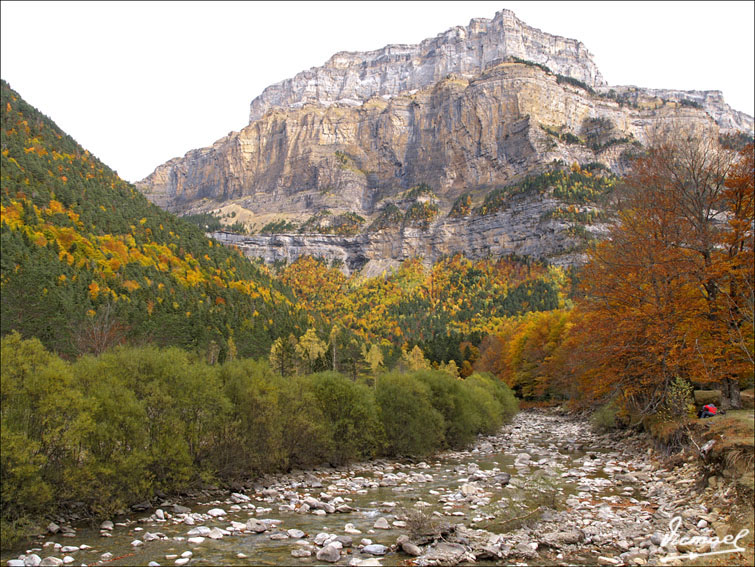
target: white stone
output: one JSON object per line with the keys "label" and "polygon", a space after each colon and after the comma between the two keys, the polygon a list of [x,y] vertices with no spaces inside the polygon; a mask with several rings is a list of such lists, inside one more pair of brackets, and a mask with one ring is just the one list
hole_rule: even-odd
{"label": "white stone", "polygon": [[373,527],[376,529],[391,529],[386,518],[382,517],[380,517],[375,523]]}

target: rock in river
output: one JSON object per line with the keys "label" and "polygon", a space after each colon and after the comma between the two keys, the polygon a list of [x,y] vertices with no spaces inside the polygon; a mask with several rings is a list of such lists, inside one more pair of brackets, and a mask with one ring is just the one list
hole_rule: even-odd
{"label": "rock in river", "polygon": [[340,558],[340,551],[335,545],[329,544],[321,549],[317,552],[316,557],[318,560],[333,563],[337,562]]}
{"label": "rock in river", "polygon": [[389,548],[383,545],[379,544],[370,544],[372,545],[365,546],[362,550],[363,553],[374,555],[381,556],[386,554]]}
{"label": "rock in river", "polygon": [[375,523],[373,527],[376,529],[390,529],[390,525],[389,525],[387,520],[383,517],[380,517]]}

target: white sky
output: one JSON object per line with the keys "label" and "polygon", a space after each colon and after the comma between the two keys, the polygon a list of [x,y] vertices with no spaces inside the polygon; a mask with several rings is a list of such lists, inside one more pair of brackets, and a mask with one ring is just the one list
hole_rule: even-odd
{"label": "white sky", "polygon": [[126,180],[139,181],[162,163],[195,148],[207,146],[233,130],[241,130],[248,122],[249,103],[267,86],[324,63],[334,52],[374,50],[390,43],[417,43],[476,17],[492,18],[499,9],[511,8],[522,21],[546,32],[577,39],[587,46],[608,84],[695,90],[719,89],[732,107],[752,115],[754,103],[755,2],[501,2],[37,2],[2,1],[1,6],[1,75],[13,88]]}

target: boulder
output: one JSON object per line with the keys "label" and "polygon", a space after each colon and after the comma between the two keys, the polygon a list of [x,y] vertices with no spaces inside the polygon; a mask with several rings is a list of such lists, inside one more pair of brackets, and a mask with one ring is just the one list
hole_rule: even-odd
{"label": "boulder", "polygon": [[207,537],[217,540],[217,539],[221,539],[228,533],[223,530],[217,527],[213,527]]}
{"label": "boulder", "polygon": [[331,563],[335,563],[339,561],[340,557],[340,551],[334,544],[329,544],[324,547],[317,552],[316,556],[317,560],[321,561],[325,561]]}
{"label": "boulder", "polygon": [[493,479],[496,483],[499,483],[503,485],[507,485],[510,482],[511,476],[509,473],[499,473],[494,476]]}
{"label": "boulder", "polygon": [[461,544],[441,542],[430,547],[425,554],[419,557],[415,564],[421,567],[438,566],[455,566],[463,561],[474,562],[476,558]]}
{"label": "boulder", "polygon": [[266,524],[254,518],[250,518],[246,523],[246,530],[251,531],[257,533],[261,533],[265,532],[268,528]]}
{"label": "boulder", "polygon": [[417,557],[421,555],[422,551],[420,547],[408,541],[400,543],[401,550],[408,555]]}
{"label": "boulder", "polygon": [[149,510],[151,507],[151,503],[148,501],[141,501],[130,506],[132,510],[137,512]]}
{"label": "boulder", "polygon": [[385,517],[380,517],[375,523],[373,527],[373,528],[378,529],[391,529],[389,524]]}
{"label": "boulder", "polygon": [[386,554],[389,548],[383,545],[379,544],[373,544],[366,546],[362,549],[362,553],[366,553],[372,555],[381,556]]}
{"label": "boulder", "polygon": [[573,545],[581,543],[585,539],[585,535],[581,530],[575,529],[567,529],[563,531],[553,532],[547,533],[540,537],[540,544],[554,548],[560,548],[566,545]]}

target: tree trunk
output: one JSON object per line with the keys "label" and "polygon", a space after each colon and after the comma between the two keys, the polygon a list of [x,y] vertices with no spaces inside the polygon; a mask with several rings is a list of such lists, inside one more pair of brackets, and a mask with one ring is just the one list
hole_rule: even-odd
{"label": "tree trunk", "polygon": [[721,394],[721,403],[722,409],[728,410],[729,409],[741,409],[742,405],[738,379],[724,378],[720,384]]}

